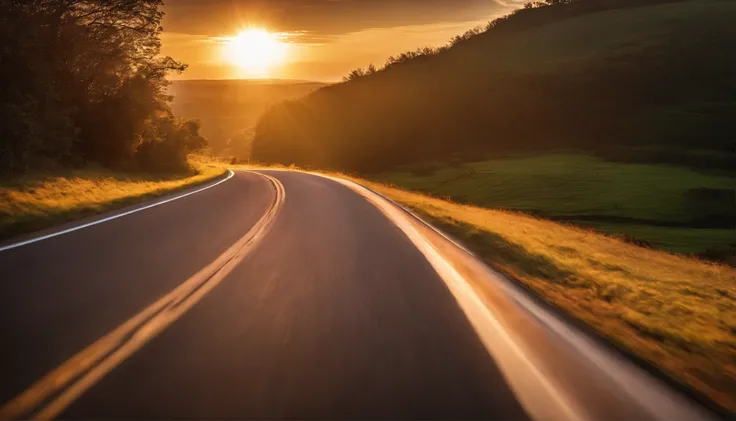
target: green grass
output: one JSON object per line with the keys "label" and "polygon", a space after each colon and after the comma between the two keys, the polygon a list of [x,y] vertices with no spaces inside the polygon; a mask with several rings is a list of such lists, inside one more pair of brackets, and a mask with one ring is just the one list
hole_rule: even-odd
{"label": "green grass", "polygon": [[[597,223],[592,227],[607,234],[625,233],[636,239],[644,239],[657,248],[677,253],[699,253],[709,249],[728,246],[736,243],[736,230],[730,229],[705,229],[664,227],[628,224],[617,224]],[[585,226],[582,222],[580,225]]]}
{"label": "green grass", "polygon": [[0,182],[0,239],[42,229],[63,222],[92,215],[124,206],[146,199],[205,182],[221,175],[225,172],[224,166],[216,162],[211,162],[201,157],[192,157],[189,162],[193,168],[192,173],[167,176],[133,173],[121,173],[101,168],[92,168],[66,171],[62,173],[31,174],[18,178]]}
{"label": "green grass", "polygon": [[[460,240],[491,266],[515,279],[543,299],[586,324],[616,345],[627,349],[682,383],[702,393],[728,410],[736,411],[736,269],[722,264],[640,247],[594,232],[513,212],[488,209],[444,200],[364,180],[354,180],[412,209],[437,226]],[[487,283],[472,283],[479,295],[489,293]]]}
{"label": "green grass", "polygon": [[[592,227],[608,233],[623,233],[666,250],[682,253],[701,253],[708,249],[726,247],[735,242],[732,216],[736,205],[729,195],[734,189],[733,179],[726,176],[702,173],[688,168],[664,165],[611,162],[587,155],[560,154],[558,155],[518,156],[452,166],[440,164],[426,164],[399,171],[375,175],[371,179],[401,187],[484,207],[516,210],[554,219],[560,219]],[[719,198],[698,199],[697,191],[704,188],[721,193]],[[713,217],[712,225],[707,227],[708,215]]]}

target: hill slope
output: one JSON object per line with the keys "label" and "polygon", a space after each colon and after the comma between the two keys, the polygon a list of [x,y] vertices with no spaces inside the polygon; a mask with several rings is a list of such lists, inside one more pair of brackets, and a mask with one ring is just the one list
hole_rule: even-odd
{"label": "hill slope", "polygon": [[201,130],[215,153],[224,156],[236,156],[242,159],[248,158],[254,128],[259,117],[271,106],[280,101],[299,98],[324,86],[324,83],[280,80],[188,80],[172,82],[167,92],[174,97],[172,108],[176,114],[186,118],[199,119],[202,125]]}
{"label": "hill slope", "polygon": [[[252,156],[260,161],[372,172],[414,161],[490,156],[501,151],[525,149],[536,150],[571,148],[621,154],[621,146],[642,148],[651,159],[688,160],[689,151],[711,150],[726,155],[719,165],[724,168],[733,163],[736,102],[736,58],[731,49],[736,42],[736,2],[714,0],[665,2],[646,0],[580,0],[575,2],[521,10],[492,24],[486,32],[460,42],[443,51],[416,58],[342,84],[321,89],[300,100],[283,103],[270,109],[257,124]],[[639,152],[625,152],[631,157],[642,157]]]}

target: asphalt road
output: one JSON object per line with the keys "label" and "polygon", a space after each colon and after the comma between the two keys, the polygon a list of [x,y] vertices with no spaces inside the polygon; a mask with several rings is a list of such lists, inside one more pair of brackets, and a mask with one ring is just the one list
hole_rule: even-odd
{"label": "asphalt road", "polygon": [[[40,411],[53,405],[57,410],[46,413],[64,419],[269,419],[276,418],[527,419],[527,414],[440,276],[410,240],[373,205],[339,182],[292,172],[270,172],[283,186],[282,204],[275,184],[263,175],[239,172],[230,180],[217,186],[165,204],[62,235],[0,252],[0,337],[4,338],[0,363],[0,401],[23,409],[4,416],[45,418]],[[218,284],[187,290],[176,303],[164,303],[168,312],[196,295],[196,302],[173,316],[144,315],[139,330],[121,334],[121,343],[103,352],[114,357],[82,358],[70,366],[69,360],[92,345],[100,350],[107,342],[101,339],[231,250],[238,240],[246,252],[196,279]],[[67,369],[53,381],[79,393],[49,388],[34,389],[34,383],[66,363]],[[263,216],[277,205],[278,212],[264,224]],[[251,239],[247,233],[268,226]]]}

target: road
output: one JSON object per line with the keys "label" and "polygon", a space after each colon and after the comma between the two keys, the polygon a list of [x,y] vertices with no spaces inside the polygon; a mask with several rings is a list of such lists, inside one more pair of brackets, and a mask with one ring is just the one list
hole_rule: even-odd
{"label": "road", "polygon": [[[0,244],[0,333],[4,344],[0,361],[0,418],[125,419],[282,419],[305,418],[349,419],[502,419],[557,418],[656,419],[674,414],[689,419],[712,416],[624,362],[591,345],[569,346],[584,340],[545,321],[545,314],[524,309],[523,298],[496,302],[488,316],[478,316],[478,301],[456,283],[473,269],[470,262],[457,272],[444,259],[463,251],[417,221],[402,225],[389,212],[406,213],[346,185],[326,178],[290,171],[237,172],[227,181],[141,211],[137,206],[30,236],[26,245]],[[611,379],[620,372],[632,371],[638,385],[646,384],[645,403]],[[653,398],[673,407],[658,414]],[[604,355],[581,359],[577,353]]]}

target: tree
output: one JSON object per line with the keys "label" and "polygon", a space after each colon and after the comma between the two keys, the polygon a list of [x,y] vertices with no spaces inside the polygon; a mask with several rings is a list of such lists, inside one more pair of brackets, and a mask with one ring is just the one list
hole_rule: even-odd
{"label": "tree", "polygon": [[0,61],[3,65],[0,83],[0,117],[4,123],[0,129],[0,162],[4,169],[14,171],[30,168],[42,161],[59,163],[92,160],[111,166],[125,165],[134,161],[133,157],[147,125],[160,118],[172,118],[166,91],[166,75],[170,72],[182,72],[186,66],[169,57],[160,57],[161,10],[162,0],[0,0],[3,12],[0,16],[0,33],[6,41],[0,51]]}
{"label": "tree", "polygon": [[366,71],[362,68],[358,68],[350,72],[347,76],[343,77],[343,81],[346,82],[362,77],[366,75]]}

